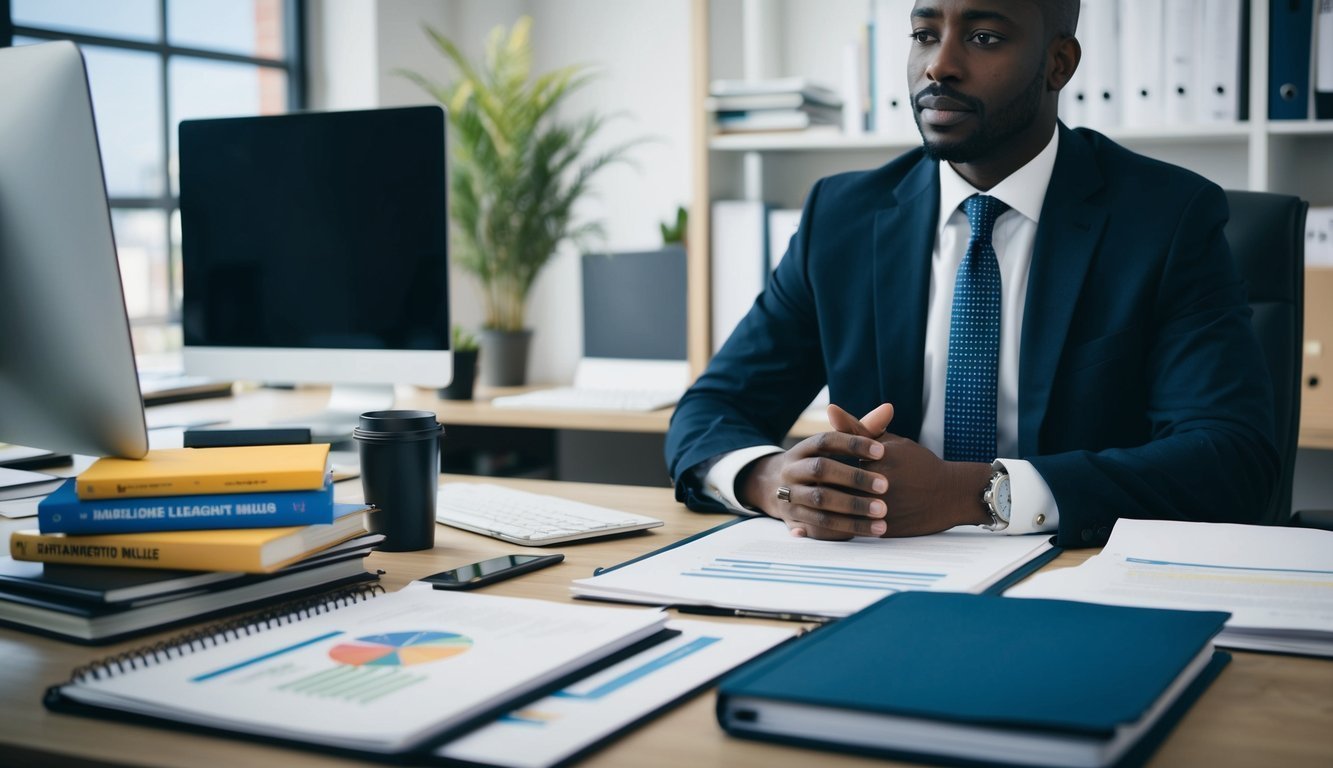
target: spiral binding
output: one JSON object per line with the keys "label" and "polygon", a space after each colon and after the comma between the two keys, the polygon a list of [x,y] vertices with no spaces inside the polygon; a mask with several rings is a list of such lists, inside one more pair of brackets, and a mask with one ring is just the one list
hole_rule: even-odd
{"label": "spiral binding", "polygon": [[387,591],[380,584],[353,586],[333,593],[287,603],[179,634],[168,639],[127,651],[82,665],[71,672],[69,683],[74,684],[107,678],[164,662],[174,657],[178,658],[273,628],[289,624],[370,599]]}

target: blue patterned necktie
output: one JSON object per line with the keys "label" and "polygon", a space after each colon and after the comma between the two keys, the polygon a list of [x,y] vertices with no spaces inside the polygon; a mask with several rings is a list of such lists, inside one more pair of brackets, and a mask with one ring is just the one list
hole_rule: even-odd
{"label": "blue patterned necktie", "polygon": [[1009,206],[990,196],[974,195],[962,203],[972,232],[967,252],[958,269],[951,313],[945,394],[944,459],[950,461],[990,462],[996,458],[996,412],[1001,306],[1001,276],[992,238],[993,223]]}

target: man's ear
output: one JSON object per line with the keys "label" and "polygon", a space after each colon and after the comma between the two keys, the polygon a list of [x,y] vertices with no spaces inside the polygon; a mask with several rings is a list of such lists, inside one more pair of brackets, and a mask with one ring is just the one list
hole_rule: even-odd
{"label": "man's ear", "polygon": [[1063,89],[1072,78],[1081,60],[1081,47],[1076,38],[1072,37],[1061,37],[1051,42],[1048,51],[1049,65],[1047,69],[1047,90],[1057,92]]}

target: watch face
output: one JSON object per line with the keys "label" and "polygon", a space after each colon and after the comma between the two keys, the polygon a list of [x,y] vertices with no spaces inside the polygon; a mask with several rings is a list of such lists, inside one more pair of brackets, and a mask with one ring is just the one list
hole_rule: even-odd
{"label": "watch face", "polygon": [[1008,475],[1002,475],[997,481],[994,495],[996,511],[1000,518],[1006,522],[1011,519],[1010,512],[1011,505],[1010,490],[1010,481]]}

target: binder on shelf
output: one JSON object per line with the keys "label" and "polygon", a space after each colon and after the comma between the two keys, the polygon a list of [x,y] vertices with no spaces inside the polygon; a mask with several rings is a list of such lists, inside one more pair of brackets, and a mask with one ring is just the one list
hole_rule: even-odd
{"label": "binder on shelf", "polygon": [[1122,125],[1137,128],[1162,124],[1165,101],[1163,97],[1164,67],[1163,3],[1159,0],[1119,0],[1119,57],[1121,90],[1124,104]]}
{"label": "binder on shelf", "polygon": [[[1212,640],[1228,614],[1208,611],[1176,611],[1091,605],[1064,601],[1042,601],[1038,606],[995,596],[919,592],[893,595],[846,619],[820,629],[749,664],[724,679],[718,690],[717,719],[732,735],[916,761],[1086,767],[1142,763],[1231,658],[1213,650]],[[848,660],[874,658],[876,663],[856,664]]]}
{"label": "binder on shelf", "polygon": [[800,208],[795,209],[773,209],[768,212],[768,269],[770,273],[774,270],[788,249],[790,241],[798,229],[802,212]]}
{"label": "binder on shelf", "polygon": [[862,94],[864,90],[862,79],[862,63],[865,57],[863,47],[858,39],[845,42],[842,49],[842,129],[846,136],[859,136],[865,133],[865,114]]}
{"label": "binder on shelf", "polygon": [[1333,2],[1322,0],[1317,7],[1315,53],[1315,80],[1314,109],[1316,119],[1323,120],[1333,119]]}
{"label": "binder on shelf", "polygon": [[1243,50],[1247,50],[1243,20],[1244,3],[1240,0],[1201,0],[1199,65],[1196,71],[1196,122],[1205,124],[1234,123],[1244,117],[1242,82]]}
{"label": "binder on shelf", "polygon": [[1306,120],[1310,114],[1310,91],[1311,51],[1314,17],[1313,0],[1275,0],[1269,3],[1269,77],[1268,110],[1270,120]]}
{"label": "binder on shelf", "polygon": [[1165,0],[1163,8],[1163,82],[1162,86],[1163,122],[1168,125],[1179,126],[1191,124],[1195,118],[1195,86],[1197,78],[1198,58],[1201,43],[1199,27],[1200,0]]}
{"label": "binder on shelf", "polygon": [[713,203],[712,222],[711,276],[711,296],[713,352],[719,350],[764,288],[767,277],[767,204],[758,201],[724,200]]}
{"label": "binder on shelf", "polygon": [[911,47],[911,12],[914,0],[872,0],[872,24],[874,39],[874,106],[872,110],[876,134],[895,138],[910,137],[916,132],[912,104],[912,96],[907,79],[907,63]]}
{"label": "binder on shelf", "polygon": [[1093,0],[1082,8],[1079,39],[1083,42],[1083,60],[1080,68],[1086,68],[1086,85],[1088,96],[1086,111],[1086,125],[1099,130],[1114,129],[1121,124],[1120,74],[1117,60],[1120,48],[1119,19],[1116,3],[1105,0]]}

